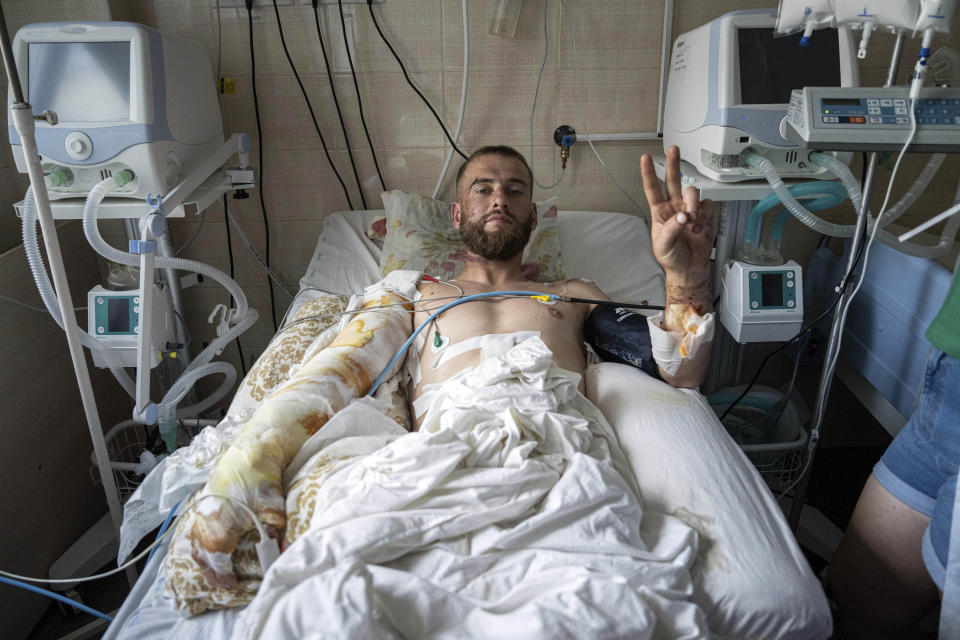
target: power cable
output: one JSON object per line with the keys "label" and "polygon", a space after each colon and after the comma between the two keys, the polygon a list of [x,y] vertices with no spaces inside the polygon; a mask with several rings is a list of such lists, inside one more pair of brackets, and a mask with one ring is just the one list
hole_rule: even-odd
{"label": "power cable", "polygon": [[418,95],[434,116],[454,150],[465,160],[469,157],[459,149],[437,113],[423,94],[414,84],[410,78],[402,61],[384,34],[381,28],[373,10],[373,4],[372,0],[367,0],[367,5],[375,27],[379,35],[390,51],[399,65],[408,84]]}
{"label": "power cable", "polygon": [[[252,10],[253,0],[245,0],[248,20],[249,47],[251,62],[251,85],[257,126],[258,144],[258,153],[260,173],[260,182],[258,190],[265,233],[265,259],[269,265],[270,242],[269,233],[269,225],[264,196],[264,177],[265,173],[264,166],[262,126],[259,108],[256,83],[256,63],[253,32],[253,23]],[[276,315],[273,285],[268,277],[268,284],[271,306],[271,314],[275,332],[278,327]]]}
{"label": "power cable", "polygon": [[[341,186],[348,203],[350,209],[355,209],[349,196],[347,188],[340,174],[336,168],[333,162],[313,109],[304,86],[293,62],[286,44],[276,0],[273,0],[273,5],[276,16],[278,30],[283,50],[306,103],[316,131],[329,164],[337,178]],[[249,6],[253,0],[246,0]]]}
{"label": "power cable", "polygon": [[[379,165],[365,119],[361,94],[356,74],[347,36],[342,2],[338,0],[339,13],[344,44],[345,49],[357,98],[358,110],[364,132],[373,160],[378,177],[383,191],[386,191],[384,180]],[[317,0],[313,0],[315,14],[316,12]],[[319,21],[317,21],[318,34],[319,32]]]}
{"label": "power cable", "polygon": [[[358,175],[346,126],[343,117],[326,51],[325,45],[320,28],[318,10],[317,12],[318,0],[312,0],[318,37],[323,57],[329,83],[333,99],[342,131],[345,139],[345,143],[349,159],[363,206],[365,210],[367,207],[364,196],[361,182]],[[281,42],[284,42],[284,49],[286,52],[286,46],[284,41],[281,27]],[[293,69],[293,63],[288,54],[288,59]],[[273,1],[274,7],[277,11],[277,6],[276,0]],[[278,26],[280,21],[278,11],[277,13]],[[297,75],[295,68],[293,73]]]}

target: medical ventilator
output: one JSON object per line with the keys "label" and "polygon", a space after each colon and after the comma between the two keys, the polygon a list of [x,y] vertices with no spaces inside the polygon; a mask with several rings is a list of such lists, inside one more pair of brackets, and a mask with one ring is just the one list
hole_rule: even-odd
{"label": "medical ventilator", "polygon": [[[223,143],[221,118],[206,48],[200,43],[168,35],[143,25],[121,22],[58,23],[29,24],[18,31],[12,45],[20,77],[25,79],[24,94],[36,116],[48,111],[56,115],[36,123],[37,145],[51,200],[84,196],[98,182],[125,169],[133,171],[133,179],[110,196],[142,199],[148,194],[166,194]],[[17,170],[26,172],[23,147],[13,123],[8,128]]]}
{"label": "medical ventilator", "polygon": [[[748,147],[768,158],[783,178],[811,178],[828,175],[826,169],[811,162],[796,144],[780,135],[780,122],[786,114],[792,89],[805,86],[849,87],[859,84],[852,39],[846,29],[826,29],[807,47],[799,47],[794,39],[773,37],[776,15],[770,10],[744,10],[730,13],[678,37],[674,43],[667,85],[663,140],[665,151],[674,145],[679,147],[682,159],[690,163],[706,177],[719,182],[730,182],[762,178],[762,173],[744,162],[741,155]],[[846,163],[850,156],[840,155]]]}

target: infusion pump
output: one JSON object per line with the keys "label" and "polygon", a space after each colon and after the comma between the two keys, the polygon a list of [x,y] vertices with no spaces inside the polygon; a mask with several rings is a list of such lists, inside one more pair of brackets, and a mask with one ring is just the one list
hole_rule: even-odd
{"label": "infusion pump", "polygon": [[792,260],[777,266],[754,265],[741,261],[731,261],[724,269],[723,281],[724,285],[720,319],[723,325],[736,341],[742,343],[784,341],[794,337],[801,329],[803,317],[802,272],[800,265]]}

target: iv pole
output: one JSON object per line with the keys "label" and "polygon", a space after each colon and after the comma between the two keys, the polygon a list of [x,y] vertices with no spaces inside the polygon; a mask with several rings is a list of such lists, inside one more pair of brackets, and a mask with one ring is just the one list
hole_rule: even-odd
{"label": "iv pole", "polygon": [[[78,335],[78,329],[59,242],[51,211],[50,203],[42,171],[34,133],[35,124],[31,106],[25,102],[2,7],[0,5],[0,43],[4,65],[14,99],[10,109],[12,120],[22,141],[30,181],[35,195],[39,221],[52,274],[70,354],[78,384],[101,479],[114,529],[118,538],[122,519],[122,509],[113,473],[109,463],[106,445],[87,366]],[[126,572],[130,585],[136,581],[136,571],[131,566]]]}

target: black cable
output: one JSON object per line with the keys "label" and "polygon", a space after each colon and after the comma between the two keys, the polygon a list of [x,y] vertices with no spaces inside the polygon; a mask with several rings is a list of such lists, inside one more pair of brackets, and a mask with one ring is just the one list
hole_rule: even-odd
{"label": "black cable", "polygon": [[373,4],[372,0],[367,0],[368,9],[374,24],[378,33],[398,63],[407,82],[410,86],[424,102],[434,116],[453,148],[465,161],[468,157],[459,149],[447,130],[439,116],[426,98],[414,84],[410,78],[400,58],[390,43],[385,36],[376,18],[373,8]]}
{"label": "black cable", "polygon": [[607,306],[638,309],[653,310],[665,310],[664,306],[641,304],[626,303],[613,301],[586,299],[564,296],[559,296],[559,301],[568,302],[594,304],[601,306]]}
{"label": "black cable", "polygon": [[[317,11],[318,0],[312,0],[318,37],[323,57],[329,83],[333,99],[342,131],[344,136],[347,151],[364,210],[368,208],[365,199],[361,182],[359,178],[354,159],[347,129],[344,121],[342,112],[336,90],[334,80],[329,63],[325,45],[320,27],[318,9]],[[274,0],[274,5],[276,8],[276,0]]]}
{"label": "black cable", "polygon": [[[273,0],[273,5],[276,16],[278,29],[283,50],[297,82],[306,103],[316,131],[327,159],[342,188],[350,209],[355,209],[349,196],[347,188],[340,174],[336,168],[333,162],[313,109],[304,86],[293,62],[286,45],[278,8],[276,0]],[[356,177],[356,170],[354,166],[354,172]],[[357,182],[359,186],[359,179],[357,176]],[[247,0],[248,4],[253,0]],[[351,164],[353,162],[351,154]]]}
{"label": "black cable", "polygon": [[[234,277],[234,264],[228,206],[228,198],[225,192],[223,196],[224,219],[226,230],[226,240],[229,262],[229,275],[232,280]],[[245,378],[247,372],[242,348],[238,335],[235,341],[239,354],[242,373]]]}
{"label": "black cable", "polygon": [[[264,171],[262,127],[259,109],[256,84],[255,52],[254,47],[252,8],[253,0],[246,0],[248,19],[249,45],[251,61],[251,83],[257,127],[258,141],[258,154],[260,169],[260,182],[258,190],[265,232],[265,262],[269,265],[270,242],[269,237],[269,226],[264,197]],[[268,283],[271,306],[271,314],[275,332],[278,328],[275,307],[273,283],[268,276]]]}
{"label": "black cable", "polygon": [[[339,11],[344,44],[357,98],[359,114],[363,128],[373,159],[377,174],[381,184],[382,190],[386,191],[385,185],[372,142],[365,120],[360,90],[354,66],[347,36],[342,1],[338,0]],[[316,12],[317,0],[313,0],[315,13]],[[319,20],[317,20],[317,27],[319,33]]]}

